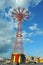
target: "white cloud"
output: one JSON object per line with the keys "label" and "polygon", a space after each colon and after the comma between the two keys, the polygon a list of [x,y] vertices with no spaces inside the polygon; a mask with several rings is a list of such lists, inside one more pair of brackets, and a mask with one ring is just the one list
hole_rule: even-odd
{"label": "white cloud", "polygon": [[12,21],[10,22],[9,22],[11,26],[9,27],[12,28],[16,28],[17,30],[18,24],[17,26],[18,22],[16,21]]}
{"label": "white cloud", "polygon": [[[19,7],[17,6],[22,7],[27,7],[32,6],[30,7],[35,6],[36,6],[43,0],[24,0],[26,1],[20,0],[19,1],[17,0],[15,2],[16,7]],[[14,3],[14,0],[13,1]]]}
{"label": "white cloud", "polygon": [[36,7],[42,0],[33,0]]}
{"label": "white cloud", "polygon": [[38,24],[34,24],[29,27],[29,29],[33,32],[31,32],[27,35],[31,36],[42,35],[43,35],[43,30],[38,27]]}
{"label": "white cloud", "polygon": [[25,42],[28,42],[33,43],[34,41],[28,38],[23,38],[24,43]]}
{"label": "white cloud", "polygon": [[28,33],[24,30],[22,33],[23,38],[24,37],[27,37]]}
{"label": "white cloud", "polygon": [[[13,26],[14,23],[11,22],[8,22],[8,21],[2,19],[0,19],[0,51],[3,50],[4,53],[4,49],[6,52],[7,50],[9,50],[9,48],[11,48],[10,46],[13,45],[15,39],[15,30],[13,28],[15,27]],[[5,50],[5,48],[8,48],[8,49]],[[7,47],[6,47],[7,44]],[[9,48],[8,47],[9,47]]]}
{"label": "white cloud", "polygon": [[35,24],[29,27],[29,29],[33,31],[38,29],[37,26],[37,24]]}
{"label": "white cloud", "polygon": [[[30,42],[30,43],[33,43],[33,40],[31,40],[28,36],[31,36],[31,34],[26,32],[25,30],[22,32],[22,39],[24,42]],[[30,35],[29,34],[30,34]],[[28,38],[27,37],[28,37]]]}
{"label": "white cloud", "polygon": [[11,28],[17,28],[19,26],[17,25],[18,23],[15,19],[14,21],[12,17],[11,16],[12,7],[8,12],[7,14],[5,11],[5,17],[9,17],[10,19],[12,21],[7,23],[11,25],[10,29]]}
{"label": "white cloud", "polygon": [[38,30],[34,33],[37,35],[43,35],[43,30]]}
{"label": "white cloud", "polygon": [[29,38],[30,37],[34,35],[34,34],[35,33],[31,32],[29,33],[28,34]]}
{"label": "white cloud", "polygon": [[1,2],[0,6],[1,8],[5,7],[3,5],[5,2],[7,6],[16,7],[27,7],[32,6],[30,7],[35,6],[36,6],[43,0],[11,0],[13,1],[9,0],[10,1],[6,0],[0,0],[0,4]]}
{"label": "white cloud", "polygon": [[8,0],[10,1],[6,0],[0,0],[0,9],[4,9],[4,8],[12,6],[10,7],[29,7],[29,6],[33,7],[38,5],[42,0]]}

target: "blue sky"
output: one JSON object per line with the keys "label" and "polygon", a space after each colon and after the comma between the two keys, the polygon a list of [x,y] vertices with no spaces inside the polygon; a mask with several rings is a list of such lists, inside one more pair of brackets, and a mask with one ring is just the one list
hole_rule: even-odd
{"label": "blue sky", "polygon": [[22,22],[22,31],[23,39],[22,37],[23,40],[24,52],[27,56],[28,55],[34,56],[43,57],[43,1],[41,0],[23,0],[25,1],[21,0],[17,1],[19,0],[8,0],[10,1],[6,0],[0,0],[0,57],[10,57],[11,53],[12,53],[14,48],[15,36],[17,28],[17,21],[14,21],[9,15],[9,13],[10,9],[19,7],[23,7],[29,10],[30,16],[29,14],[28,20]]}

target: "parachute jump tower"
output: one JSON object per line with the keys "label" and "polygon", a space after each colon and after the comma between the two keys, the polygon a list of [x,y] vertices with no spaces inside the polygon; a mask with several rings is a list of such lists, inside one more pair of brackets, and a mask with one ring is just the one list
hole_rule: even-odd
{"label": "parachute jump tower", "polygon": [[18,9],[13,9],[11,13],[11,18],[12,16],[13,20],[17,20],[18,24],[18,28],[17,29],[15,42],[14,47],[14,51],[11,57],[11,60],[13,57],[13,60],[11,61],[16,62],[22,62],[20,60],[20,56],[23,56],[22,58],[23,62],[24,62],[23,57],[24,57],[25,58],[23,53],[24,51],[22,40],[22,24],[23,20],[26,20],[28,18],[29,14],[28,10],[27,10],[24,8],[16,8]]}

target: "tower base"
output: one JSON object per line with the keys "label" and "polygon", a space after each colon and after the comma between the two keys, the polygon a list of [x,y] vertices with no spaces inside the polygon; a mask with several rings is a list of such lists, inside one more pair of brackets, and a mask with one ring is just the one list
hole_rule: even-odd
{"label": "tower base", "polygon": [[25,63],[26,59],[25,55],[22,53],[12,53],[11,60],[12,63]]}

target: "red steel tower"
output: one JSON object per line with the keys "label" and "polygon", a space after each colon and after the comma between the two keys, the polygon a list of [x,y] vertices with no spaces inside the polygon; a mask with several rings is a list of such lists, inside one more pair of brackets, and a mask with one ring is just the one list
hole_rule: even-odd
{"label": "red steel tower", "polygon": [[14,47],[14,52],[16,52],[21,53],[19,52],[23,53],[24,51],[22,40],[22,21],[27,19],[29,15],[28,9],[27,11],[25,8],[16,8],[18,9],[13,9],[11,13],[11,18],[12,16],[13,20],[17,20],[18,24],[18,28],[17,29],[15,42]]}

